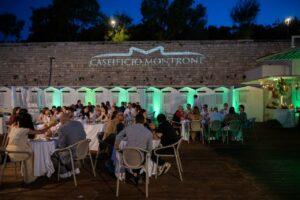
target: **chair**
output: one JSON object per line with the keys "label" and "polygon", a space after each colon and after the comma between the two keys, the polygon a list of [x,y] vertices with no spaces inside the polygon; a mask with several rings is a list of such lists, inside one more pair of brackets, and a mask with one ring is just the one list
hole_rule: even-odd
{"label": "chair", "polygon": [[[58,149],[53,153],[58,153],[66,151],[70,152],[69,153],[71,162],[73,178],[74,180],[75,187],[77,187],[77,183],[74,166],[74,161],[84,161],[84,159],[88,156],[89,156],[94,176],[96,177],[95,169],[93,163],[90,151],[89,150],[89,144],[91,140],[90,139],[86,139],[78,142],[65,148],[59,149]],[[60,162],[58,162],[58,179],[59,181],[60,169]],[[76,155],[73,156],[72,149],[75,148],[76,150]]]}
{"label": "chair", "polygon": [[203,130],[201,126],[201,121],[199,120],[194,120],[190,122],[191,124],[191,132],[200,132],[202,137],[202,141],[204,145],[204,135]]}
{"label": "chair", "polygon": [[[15,177],[17,173],[16,170],[17,172],[17,163],[21,163],[25,168],[25,173],[27,172],[26,168],[26,164],[24,162],[29,159],[32,154],[32,153],[25,151],[9,151],[5,149],[1,149],[3,150],[0,150],[0,152],[4,152],[5,156],[4,155],[4,160],[2,165],[0,179],[0,186],[2,183],[3,178],[5,167],[6,167],[8,154],[19,154],[28,155],[25,158],[17,160],[13,159],[15,160],[11,161],[13,160],[9,161],[15,164]],[[25,177],[24,175],[24,179],[25,181]]]}
{"label": "chair", "polygon": [[[182,141],[182,136],[177,142],[171,145],[166,146],[157,148],[153,150],[154,154],[156,157],[156,170],[157,173],[158,172],[158,163],[159,157],[175,157],[176,162],[178,171],[179,173],[180,180],[183,181],[182,174],[183,171],[182,164],[179,153],[179,149]],[[172,149],[174,152],[174,154],[162,154],[157,151],[163,150],[167,150],[165,149]],[[156,172],[156,177],[157,179],[158,173],[157,174]]]}
{"label": "chair", "polygon": [[235,138],[240,137],[240,138],[242,142],[243,145],[243,138],[242,129],[242,125],[240,121],[238,120],[234,120],[230,122],[229,125],[229,129],[225,132],[227,132],[227,145],[229,142],[229,133],[231,133]]}
{"label": "chair", "polygon": [[208,133],[208,137],[207,139],[209,143],[211,143],[209,142],[213,139],[211,138],[219,139],[219,138],[221,134],[222,128],[221,130],[222,126],[222,122],[218,120],[214,120],[216,121],[212,121],[209,126]]}
{"label": "chair", "polygon": [[143,168],[145,169],[146,177],[146,186],[145,184],[146,190],[146,198],[148,198],[148,192],[149,178],[148,161],[150,158],[150,152],[147,151],[143,149],[139,148],[125,147],[122,151],[118,151],[119,155],[120,155],[118,171],[117,173],[118,175],[117,180],[116,197],[120,196],[119,195],[120,173],[121,168],[123,167],[129,169],[139,169]]}

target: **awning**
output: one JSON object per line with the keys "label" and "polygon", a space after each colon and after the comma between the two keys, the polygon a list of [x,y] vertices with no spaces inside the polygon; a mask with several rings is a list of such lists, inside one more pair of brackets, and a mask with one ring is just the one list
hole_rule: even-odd
{"label": "awning", "polygon": [[274,54],[260,58],[256,61],[287,61],[300,60],[300,48],[295,48],[287,51]]}

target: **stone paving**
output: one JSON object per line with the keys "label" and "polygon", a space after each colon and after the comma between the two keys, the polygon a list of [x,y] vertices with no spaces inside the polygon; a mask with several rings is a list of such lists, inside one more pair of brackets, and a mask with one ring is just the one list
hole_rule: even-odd
{"label": "stone paving", "polygon": [[[183,174],[183,183],[179,180],[176,167],[173,161],[171,169],[168,174],[160,176],[157,180],[154,177],[150,179],[149,194],[149,199],[246,199],[274,199],[270,192],[267,192],[266,187],[256,180],[247,172],[239,167],[234,160],[227,156],[218,155],[211,147],[197,143],[185,143],[182,148],[181,157],[182,157],[184,173]],[[57,182],[54,176],[49,179],[43,177],[38,179],[35,183],[28,186],[22,183],[21,176],[16,180],[13,173],[12,164],[5,172],[4,182],[0,190],[0,196],[2,200],[7,199],[103,199],[111,199],[115,197],[116,180],[101,168],[97,170],[97,178],[93,177],[90,172],[83,170],[78,177],[78,187],[75,188],[72,179]],[[120,187],[120,199],[141,199],[145,198],[144,184],[141,184],[137,187],[128,183],[122,183]]]}

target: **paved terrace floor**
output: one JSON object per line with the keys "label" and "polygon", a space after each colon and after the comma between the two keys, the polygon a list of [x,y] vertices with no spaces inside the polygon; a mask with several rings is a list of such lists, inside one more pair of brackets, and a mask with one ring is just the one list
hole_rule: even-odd
{"label": "paved terrace floor", "polygon": [[[258,139],[256,141],[253,135],[248,136],[245,145],[233,144],[228,146],[219,144],[203,145],[199,143],[183,144],[181,155],[183,163],[183,183],[178,178],[177,170],[173,162],[170,173],[159,177],[157,180],[151,177],[149,188],[149,199],[244,199],[300,199],[300,159],[299,155],[300,151],[300,133],[295,129],[281,129],[271,124],[257,124],[255,128]],[[39,178],[35,183],[27,186],[21,182],[21,176],[17,180],[14,178],[12,164],[5,172],[4,182],[0,190],[0,199],[95,199],[111,199],[115,198],[115,192],[116,180],[106,172],[104,168],[100,166],[96,179],[93,177],[90,172],[82,170],[82,172],[78,177],[78,187],[75,188],[72,179],[57,182],[54,175],[51,179],[43,177]],[[120,184],[120,199],[143,199],[145,196],[143,183],[137,187],[127,183]]]}

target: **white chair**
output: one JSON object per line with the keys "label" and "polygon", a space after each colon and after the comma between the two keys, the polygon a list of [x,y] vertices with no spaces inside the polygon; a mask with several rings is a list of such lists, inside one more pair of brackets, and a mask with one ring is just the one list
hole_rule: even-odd
{"label": "white chair", "polygon": [[120,171],[123,166],[123,168],[132,169],[140,169],[144,168],[145,169],[146,177],[146,185],[145,183],[146,191],[146,199],[148,196],[148,190],[149,178],[148,161],[150,158],[150,153],[147,151],[143,149],[139,148],[131,148],[127,147],[121,151],[118,151],[119,157],[119,165],[117,175],[117,180],[116,197],[120,196],[119,195],[119,190],[120,178],[121,174]]}
{"label": "white chair", "polygon": [[[84,161],[84,159],[88,156],[90,159],[91,165],[93,172],[94,176],[96,177],[95,169],[93,163],[90,151],[89,150],[89,144],[91,140],[90,139],[86,139],[78,142],[65,148],[59,149],[58,149],[53,153],[57,153],[59,154],[61,152],[68,151],[70,156],[71,163],[72,169],[72,173],[74,181],[75,187],[77,187],[77,183],[74,166],[74,161]],[[59,181],[60,169],[60,162],[58,162],[58,179]],[[76,155],[73,156],[72,149],[75,148]]]}
{"label": "white chair", "polygon": [[[176,161],[178,172],[179,172],[180,180],[183,181],[182,174],[183,171],[182,164],[179,153],[179,149],[182,141],[182,138],[180,138],[177,142],[171,145],[166,146],[157,148],[153,150],[154,154],[156,157],[156,170],[157,173],[158,172],[158,163],[159,157],[174,157]],[[157,152],[163,150],[167,150],[168,149],[172,149],[174,153],[172,154],[164,154]],[[156,177],[157,179],[158,173],[157,174],[156,172]]]}
{"label": "white chair", "polygon": [[[3,178],[5,168],[7,164],[7,160],[8,154],[18,154],[25,155],[25,157],[21,159],[17,160],[16,159],[9,161],[12,163],[14,163],[15,171],[15,175],[17,178],[17,164],[20,163],[21,163],[21,165],[25,167],[25,168],[24,172],[27,173],[26,166],[26,164],[24,162],[30,158],[32,154],[30,152],[24,151],[9,151],[5,149],[1,149],[0,152],[4,152],[4,154],[5,154],[3,163],[1,168],[0,183],[1,186]],[[24,174],[24,182],[25,180],[26,174],[25,176]]]}

